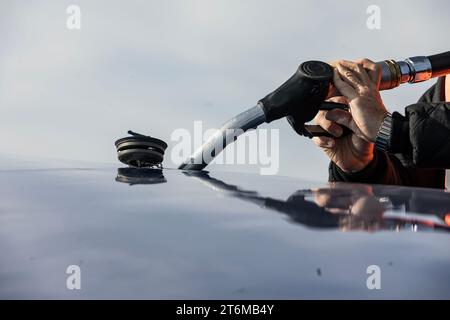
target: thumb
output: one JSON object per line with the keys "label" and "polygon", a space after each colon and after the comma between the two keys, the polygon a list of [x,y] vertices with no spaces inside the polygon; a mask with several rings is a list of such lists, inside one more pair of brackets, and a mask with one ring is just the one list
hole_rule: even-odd
{"label": "thumb", "polygon": [[328,98],[330,99],[325,100],[325,101],[330,102],[340,103],[348,105],[349,103],[348,99],[343,96],[337,95],[339,96],[335,96]]}
{"label": "thumb", "polygon": [[357,95],[357,94],[354,88],[343,80],[342,79],[337,68],[333,68],[333,81],[334,85],[339,92],[349,100],[353,100]]}

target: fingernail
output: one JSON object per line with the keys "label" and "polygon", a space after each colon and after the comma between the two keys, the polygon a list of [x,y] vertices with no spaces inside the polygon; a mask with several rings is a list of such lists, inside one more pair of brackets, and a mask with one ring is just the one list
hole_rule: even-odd
{"label": "fingernail", "polygon": [[336,129],[334,129],[333,133],[336,137],[340,137],[342,135],[343,131],[344,130],[340,127],[336,127]]}
{"label": "fingernail", "polygon": [[327,141],[326,144],[327,147],[333,147],[334,145],[334,140],[331,139]]}
{"label": "fingernail", "polygon": [[330,121],[335,121],[335,118],[333,113],[327,112],[325,115],[325,119],[329,120]]}

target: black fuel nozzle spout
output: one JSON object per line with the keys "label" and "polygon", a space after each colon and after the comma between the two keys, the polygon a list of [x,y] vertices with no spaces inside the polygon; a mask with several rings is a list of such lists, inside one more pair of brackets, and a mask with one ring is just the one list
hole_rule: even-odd
{"label": "black fuel nozzle spout", "polygon": [[319,61],[306,61],[300,65],[295,74],[290,77],[289,79],[273,92],[269,94],[258,102],[265,114],[267,123],[281,118],[286,117],[291,125],[296,131],[300,135],[310,136],[310,132],[306,129],[304,124],[310,121],[315,117],[328,94],[331,87],[333,76],[333,69],[329,64]]}

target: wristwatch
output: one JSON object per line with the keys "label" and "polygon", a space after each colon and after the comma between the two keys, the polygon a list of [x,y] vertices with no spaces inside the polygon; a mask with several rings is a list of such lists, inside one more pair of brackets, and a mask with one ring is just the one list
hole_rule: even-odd
{"label": "wristwatch", "polygon": [[381,151],[386,152],[389,148],[389,144],[392,127],[392,114],[388,112],[382,122],[379,128],[375,141],[375,148]]}

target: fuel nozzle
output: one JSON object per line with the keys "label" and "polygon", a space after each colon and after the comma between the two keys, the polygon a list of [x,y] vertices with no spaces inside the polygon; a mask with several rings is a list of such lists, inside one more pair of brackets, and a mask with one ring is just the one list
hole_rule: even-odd
{"label": "fuel nozzle", "polygon": [[311,137],[317,135],[326,135],[318,126],[304,125],[313,119],[319,110],[326,110],[336,108],[346,109],[347,106],[339,103],[325,102],[324,101],[330,90],[332,84],[333,74],[333,69],[329,64],[319,61],[306,61],[300,65],[295,74],[273,92],[269,94],[258,102],[265,114],[267,123],[285,117],[297,133],[304,136]]}
{"label": "fuel nozzle", "polygon": [[[235,140],[237,136],[248,130],[256,128],[264,122],[269,123],[275,120],[285,117],[297,133],[308,137],[319,136],[330,136],[321,126],[306,124],[313,119],[320,110],[329,110],[337,108],[348,109],[347,105],[324,101],[330,91],[333,77],[333,69],[329,64],[319,61],[308,61],[301,64],[294,74],[284,83],[274,91],[258,101],[257,105],[239,114],[223,125],[217,134],[212,136],[186,160],[178,168],[188,170],[200,170],[204,168],[230,143]],[[384,61],[379,63],[382,75],[380,90],[391,89],[405,82],[417,82],[450,73],[450,51],[433,56],[408,58],[404,63],[391,60]],[[351,131],[347,128],[343,127],[343,136]]]}
{"label": "fuel nozzle", "polygon": [[[311,121],[320,110],[330,110],[336,108],[347,110],[348,106],[340,103],[324,102],[332,84],[333,70],[329,64],[319,61],[308,61],[301,64],[296,73],[278,88],[258,102],[265,114],[266,122],[270,122],[285,117],[296,132],[301,135],[309,137],[318,136],[331,136],[319,126],[305,124]],[[380,69],[381,77],[379,89],[384,90],[393,89],[404,83],[415,83],[424,81],[450,73],[450,51],[430,56],[417,56],[408,58],[403,61],[387,60],[376,63]],[[352,131],[347,128],[343,127],[344,135]]]}

